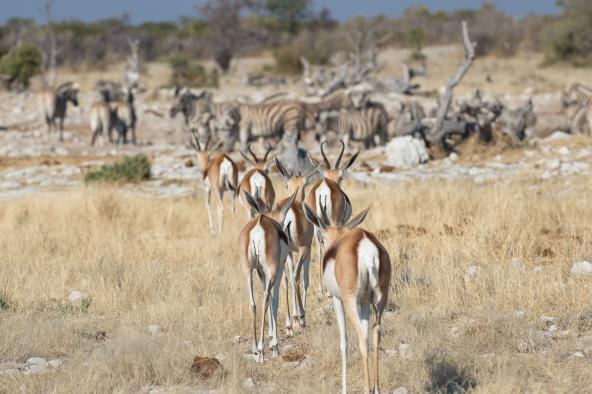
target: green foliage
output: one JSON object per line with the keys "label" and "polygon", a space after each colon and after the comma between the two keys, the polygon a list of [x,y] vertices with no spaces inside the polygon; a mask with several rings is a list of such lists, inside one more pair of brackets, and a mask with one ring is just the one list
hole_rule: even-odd
{"label": "green foliage", "polygon": [[4,311],[10,309],[10,305],[6,298],[0,295],[0,311]]}
{"label": "green foliage", "polygon": [[0,74],[5,74],[8,78],[9,87],[16,83],[27,89],[30,83],[30,79],[35,75],[39,73],[42,60],[42,56],[39,50],[35,47],[27,45],[23,45],[10,51],[0,59]]}
{"label": "green foliage", "polygon": [[280,48],[271,51],[275,62],[274,67],[272,71],[281,74],[293,75],[302,73],[302,66],[300,60],[300,52],[297,47],[291,46]]}
{"label": "green foliage", "polygon": [[265,8],[269,15],[277,22],[277,30],[284,30],[292,33],[296,33],[302,25],[311,20],[311,13],[310,8],[312,4],[312,0],[267,0],[265,3]]}
{"label": "green foliage", "polygon": [[422,50],[426,40],[426,31],[422,28],[414,28],[409,31],[408,38],[409,47],[411,48],[411,52],[409,56],[410,60],[415,61],[423,61],[427,58],[422,52]]}
{"label": "green foliage", "polygon": [[134,156],[125,158],[120,162],[102,166],[98,169],[87,172],[84,179],[85,183],[89,184],[96,182],[125,183],[137,182],[151,178],[150,177],[151,163],[147,156],[143,154],[139,154]]}
{"label": "green foliage", "polygon": [[215,69],[211,72],[209,72],[202,66],[192,61],[189,56],[183,54],[179,54],[169,58],[169,66],[172,70],[171,81],[170,81],[172,85],[188,86],[193,87],[218,87],[219,82],[218,78],[218,74]]}
{"label": "green foliage", "polygon": [[547,53],[547,62],[557,62],[564,61],[576,66],[586,66],[592,63],[592,27],[592,2],[585,0],[564,0],[557,3],[564,8],[563,14],[556,22],[552,24],[548,33],[550,44]]}

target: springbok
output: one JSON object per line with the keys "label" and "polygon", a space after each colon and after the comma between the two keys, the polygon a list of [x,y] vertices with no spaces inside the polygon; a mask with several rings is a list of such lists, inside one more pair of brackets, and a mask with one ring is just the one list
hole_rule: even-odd
{"label": "springbok", "polygon": [[[304,328],[306,324],[305,316],[307,291],[309,284],[309,269],[310,265],[312,240],[314,232],[314,225],[306,219],[301,205],[305,197],[305,189],[313,175],[318,171],[320,164],[317,165],[309,158],[313,165],[312,169],[304,175],[300,174],[289,173],[280,160],[276,157],[276,165],[287,185],[289,193],[296,193],[296,200],[289,208],[285,216],[284,227],[289,243],[289,253],[287,261],[289,277],[285,275],[286,293],[288,289],[288,279],[292,286],[292,308],[295,316],[290,315],[290,300],[286,297],[288,315],[286,322],[288,333],[292,334],[292,317],[298,318],[300,327]],[[280,209],[288,199],[284,199],[277,204],[275,209],[270,215],[279,221]],[[301,271],[303,276],[303,291],[300,290],[300,279]],[[298,257],[296,266],[292,255],[298,251]]]}
{"label": "springbok", "polygon": [[[348,197],[342,189],[340,185],[348,169],[353,165],[359,154],[359,151],[351,157],[344,166],[340,168],[340,163],[344,153],[345,148],[345,144],[341,139],[340,141],[342,148],[334,166],[332,168],[323,148],[325,142],[321,143],[320,148],[325,168],[324,171],[324,177],[314,183],[307,198],[307,203],[320,217],[321,213],[321,206],[325,207],[327,216],[336,223],[340,220],[346,221],[350,218],[352,211],[351,203]],[[322,299],[322,264],[323,248],[320,228],[317,229],[316,236],[318,256],[319,256],[319,275],[321,280],[317,292],[317,297],[320,302]]]}
{"label": "springbok", "polygon": [[[246,191],[254,197],[264,203],[269,212],[272,208],[275,199],[275,192],[271,181],[268,175],[268,171],[271,164],[266,161],[271,150],[271,146],[267,143],[267,151],[262,159],[258,158],[253,151],[249,143],[247,147],[249,153],[252,157],[252,159],[247,156],[244,152],[240,152],[245,161],[251,164],[253,168],[244,175],[239,186],[239,191]],[[246,207],[249,219],[253,218],[255,214],[253,210],[248,206],[251,204],[245,204],[242,198],[242,194],[239,193],[239,200],[242,205]]]}
{"label": "springbok", "polygon": [[368,208],[346,224],[344,218],[334,224],[328,219],[324,205],[320,217],[310,207],[304,204],[305,216],[320,229],[328,247],[322,262],[324,285],[331,295],[340,334],[340,348],[342,356],[342,392],[347,393],[347,338],[345,322],[346,313],[356,332],[363,361],[364,383],[364,393],[370,393],[368,354],[368,343],[370,307],[374,310],[376,320],[372,328],[373,364],[374,385],[372,392],[379,393],[379,373],[378,354],[380,343],[380,325],[382,314],[387,303],[391,271],[391,264],[389,255],[385,248],[373,234],[365,230],[356,228],[366,217]]}
{"label": "springbok", "polygon": [[[268,208],[261,200],[244,191],[245,200],[252,208],[256,215],[242,230],[239,236],[239,248],[240,260],[247,287],[251,311],[253,334],[253,352],[255,353],[257,362],[264,362],[264,335],[266,312],[268,312],[269,318],[268,332],[270,339],[270,348],[274,357],[278,355],[277,316],[279,297],[279,288],[286,258],[288,254],[288,240],[280,223],[284,222],[287,212],[292,205],[296,196],[295,192],[279,209],[279,222],[266,215]],[[259,341],[257,341],[256,314],[256,306],[253,288],[252,271],[256,272],[263,286],[263,295],[261,315],[261,323]],[[272,290],[271,299],[271,306],[269,302],[269,297]]]}
{"label": "springbok", "polygon": [[210,151],[208,147],[210,140],[209,136],[203,148],[199,141],[198,133],[192,129],[192,134],[193,140],[190,141],[191,146],[197,151],[197,158],[198,164],[202,172],[205,197],[205,204],[207,209],[210,232],[214,234],[214,227],[212,218],[210,201],[212,192],[215,194],[218,217],[218,232],[222,234],[224,209],[223,202],[224,193],[229,190],[230,196],[230,201],[231,213],[234,214],[234,208],[235,192],[237,188],[238,180],[238,169],[235,163],[228,155],[221,153],[211,154],[211,152],[216,151],[221,144],[220,142]]}
{"label": "springbok", "polygon": [[67,107],[67,103],[71,102],[74,106],[78,107],[78,96],[79,84],[71,82],[66,82],[55,89],[47,88],[41,91],[39,95],[40,103],[45,121],[47,126],[48,134],[51,134],[52,130],[56,127],[56,119],[59,119],[59,140],[63,142],[63,132],[64,120],[66,116]]}

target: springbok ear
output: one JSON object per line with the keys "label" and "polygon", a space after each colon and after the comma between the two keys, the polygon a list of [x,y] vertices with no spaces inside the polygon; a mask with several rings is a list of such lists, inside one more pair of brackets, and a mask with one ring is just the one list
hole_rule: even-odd
{"label": "springbok ear", "polygon": [[322,226],[321,221],[315,212],[304,202],[303,201],[302,206],[306,219],[315,226],[315,227],[324,229],[324,226]]}
{"label": "springbok ear", "polygon": [[243,191],[243,192],[245,199],[247,202],[251,207],[253,209],[259,214],[263,213],[262,212],[261,208],[258,204],[254,197],[249,193],[247,191]]}
{"label": "springbok ear", "polygon": [[239,151],[244,160],[249,163],[253,165],[254,164],[253,160],[248,157],[243,151]]}
{"label": "springbok ear", "polygon": [[274,157],[270,159],[264,163],[263,170],[267,173],[268,173],[272,165],[274,164],[275,160],[275,155]]}
{"label": "springbok ear", "polygon": [[290,177],[286,169],[279,159],[276,156],[275,158],[275,162],[276,166],[281,174],[285,181],[288,181]]}
{"label": "springbok ear", "polygon": [[282,223],[286,216],[289,209],[291,208],[296,196],[298,192],[298,187],[296,190],[286,202],[281,206],[279,211],[280,213]]}
{"label": "springbok ear", "polygon": [[359,151],[353,155],[342,169],[344,172],[350,168],[353,165],[357,158],[360,153],[360,151]]}
{"label": "springbok ear", "polygon": [[351,230],[355,228],[361,224],[365,219],[370,208],[370,206],[363,211],[352,219],[346,224],[346,227]]}

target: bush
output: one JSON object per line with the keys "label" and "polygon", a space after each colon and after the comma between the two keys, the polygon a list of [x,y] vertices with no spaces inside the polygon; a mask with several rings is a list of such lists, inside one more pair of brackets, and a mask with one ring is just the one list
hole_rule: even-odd
{"label": "bush", "polygon": [[171,84],[175,85],[197,87],[218,87],[218,74],[215,69],[211,72],[209,72],[202,66],[191,61],[189,57],[182,54],[173,56],[169,60],[169,66],[172,71],[171,80]]}
{"label": "bush", "polygon": [[294,75],[302,73],[302,65],[300,61],[300,52],[297,47],[291,46],[280,48],[272,50],[273,59],[274,57],[274,63],[273,71],[277,73],[282,74]]}
{"label": "bush", "polygon": [[151,163],[147,156],[143,154],[139,154],[134,156],[125,158],[120,162],[113,164],[101,166],[99,169],[89,171],[85,176],[84,180],[87,184],[95,182],[107,182],[122,183],[137,182],[151,178],[150,177]]}
{"label": "bush", "polygon": [[565,8],[562,15],[556,22],[552,24],[549,30],[550,39],[549,40],[550,44],[547,54],[547,61],[551,63],[554,62],[567,62],[576,66],[589,66],[592,62],[592,41],[589,39],[592,34],[592,3],[586,0],[572,0],[559,2]]}
{"label": "bush", "polygon": [[6,78],[5,82],[8,89],[12,88],[16,84],[24,88],[28,88],[30,84],[30,79],[35,75],[39,73],[42,60],[42,56],[39,50],[35,47],[26,45],[22,45],[9,52],[0,59],[0,74],[4,74]]}

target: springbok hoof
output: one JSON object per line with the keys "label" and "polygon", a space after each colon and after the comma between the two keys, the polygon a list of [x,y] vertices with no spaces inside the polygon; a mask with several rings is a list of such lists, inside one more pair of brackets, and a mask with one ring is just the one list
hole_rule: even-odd
{"label": "springbok hoof", "polygon": [[306,327],[306,320],[304,316],[301,317],[300,316],[298,320],[300,328],[305,329]]}

